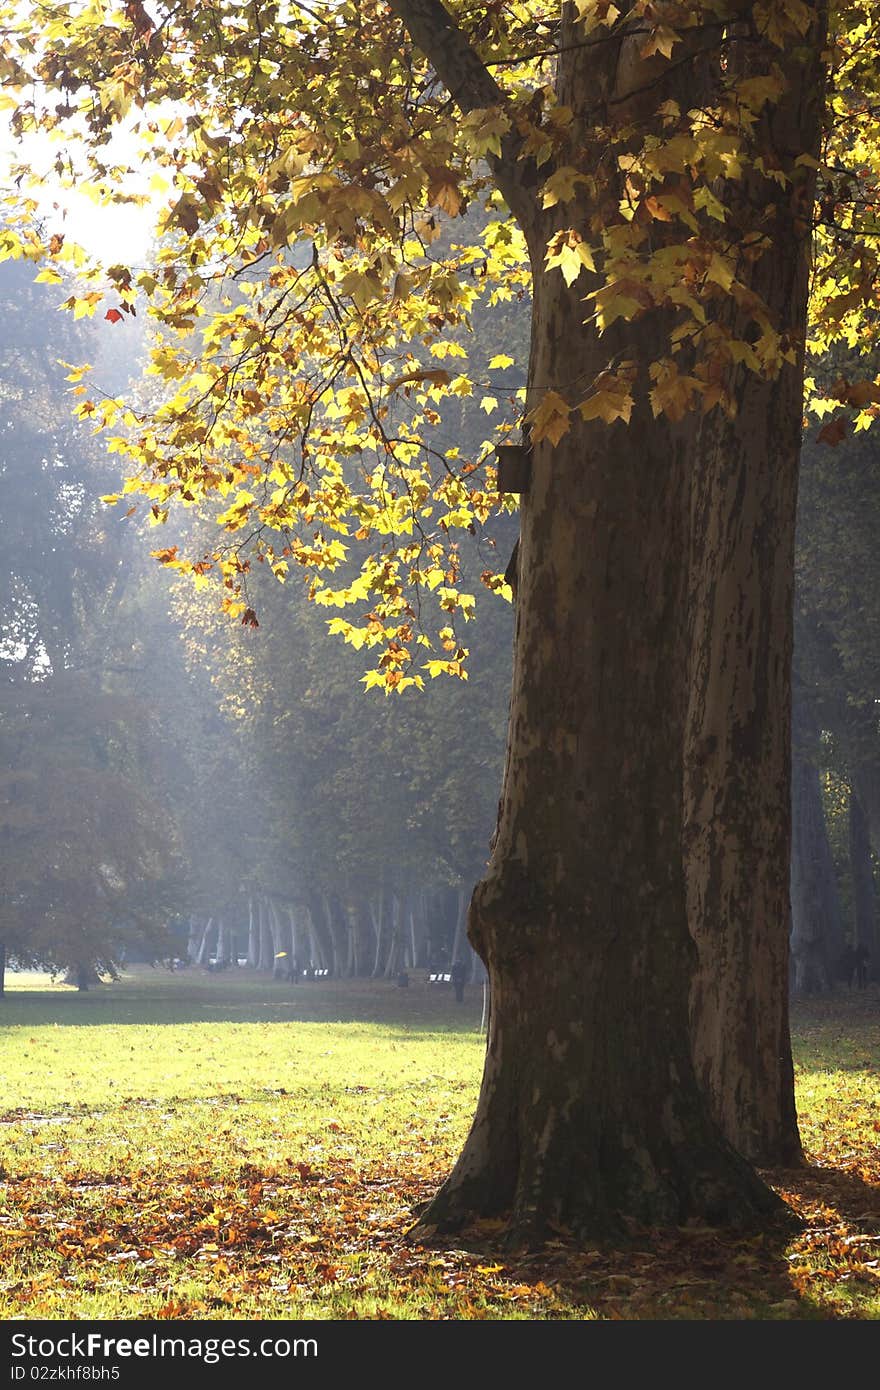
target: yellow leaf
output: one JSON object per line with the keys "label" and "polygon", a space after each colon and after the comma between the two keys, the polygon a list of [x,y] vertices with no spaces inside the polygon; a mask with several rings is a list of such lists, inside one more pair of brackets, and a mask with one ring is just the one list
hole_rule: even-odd
{"label": "yellow leaf", "polygon": [[595,268],[590,248],[574,230],[558,233],[549,242],[546,257],[546,266],[548,270],[559,267],[567,285],[573,284],[584,268],[593,272]]}
{"label": "yellow leaf", "polygon": [[713,253],[705,273],[707,280],[718,284],[723,290],[728,291],[733,283],[734,277],[733,270],[728,262],[717,253]]}
{"label": "yellow leaf", "polygon": [[590,183],[589,177],[571,166],[562,166],[546,181],[541,190],[543,205],[544,209],[572,200],[575,196],[577,183]]}
{"label": "yellow leaf", "polygon": [[582,419],[586,421],[600,419],[609,424],[619,419],[629,422],[634,402],[628,392],[615,391],[611,389],[603,389],[597,391],[578,406]]}
{"label": "yellow leaf", "polygon": [[570,428],[570,407],[558,393],[549,389],[545,393],[540,405],[527,415],[526,419],[531,425],[531,439],[534,443],[546,437],[555,446]]}

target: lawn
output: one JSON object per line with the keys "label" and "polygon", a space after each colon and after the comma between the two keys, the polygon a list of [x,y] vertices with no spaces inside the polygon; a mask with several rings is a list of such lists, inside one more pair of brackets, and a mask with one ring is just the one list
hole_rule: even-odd
{"label": "lawn", "polygon": [[0,1318],[286,1319],[877,1318],[880,1314],[880,992],[878,988],[796,1006],[793,1016],[799,1111],[809,1166],[765,1175],[804,1218],[799,1234],[735,1240],[701,1228],[635,1234],[627,1249],[574,1249],[563,1230],[543,1251],[513,1255],[503,1247],[498,1223],[488,1222],[433,1249],[407,1242],[412,1212],[446,1174],[466,1134],[478,1090],[483,1048],[479,991],[471,987],[464,1003],[418,979],[405,991],[385,982],[285,984],[242,972],[153,971],[145,967],[83,995],[39,977],[11,975],[0,1009]]}

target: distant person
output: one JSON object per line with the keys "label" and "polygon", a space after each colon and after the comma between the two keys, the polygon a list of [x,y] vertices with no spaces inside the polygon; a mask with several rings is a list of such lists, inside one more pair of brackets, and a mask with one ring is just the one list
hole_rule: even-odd
{"label": "distant person", "polygon": [[396,983],[399,988],[405,988],[409,987],[410,981],[408,971],[402,969],[398,974]]}
{"label": "distant person", "polygon": [[457,1002],[463,1002],[464,998],[464,990],[467,973],[467,967],[463,961],[457,959],[451,967],[450,975],[455,994],[455,998]]}
{"label": "distant person", "polygon": [[866,988],[868,981],[868,974],[870,954],[864,943],[860,943],[853,949],[853,971],[855,982],[859,988]]}

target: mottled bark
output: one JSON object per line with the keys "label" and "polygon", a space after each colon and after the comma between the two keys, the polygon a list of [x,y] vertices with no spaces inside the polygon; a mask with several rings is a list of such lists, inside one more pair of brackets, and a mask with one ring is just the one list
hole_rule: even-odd
{"label": "mottled bark", "polygon": [[[551,389],[576,406],[608,363],[628,363],[637,376],[637,402],[629,428],[584,422],[574,410],[556,447],[534,434],[530,485],[521,502],[514,670],[504,783],[490,865],[472,897],[468,936],[488,967],[492,1013],[482,1089],[471,1133],[452,1174],[422,1218],[421,1231],[454,1225],[474,1214],[508,1212],[514,1235],[532,1235],[558,1223],[585,1235],[638,1223],[678,1223],[692,1218],[735,1227],[765,1218],[782,1206],[717,1130],[693,1069],[688,1010],[694,946],[689,930],[682,853],[689,489],[696,426],[654,418],[647,402],[650,365],[668,353],[669,322],[652,310],[622,331],[617,323],[598,340],[579,295],[543,267],[546,244],[555,231],[598,227],[622,196],[619,167],[596,123],[662,133],[658,107],[669,99],[690,103],[700,94],[706,63],[693,57],[706,40],[698,29],[681,44],[679,63],[644,57],[643,23],[611,41],[585,43],[570,6],[565,8],[558,31],[557,97],[572,113],[569,156],[589,178],[574,198],[548,212],[513,201],[531,250],[534,290],[528,405],[533,411]],[[435,0],[391,0],[431,56],[462,110],[485,103],[459,81]],[[717,508],[732,505],[725,484],[716,493]],[[651,226],[655,247],[667,234],[660,220]]]}
{"label": "mottled bark", "polygon": [[[488,967],[492,1001],[486,1062],[477,1113],[463,1153],[450,1177],[422,1219],[421,1230],[456,1224],[470,1214],[508,1212],[517,1237],[561,1224],[583,1234],[616,1229],[627,1221],[676,1224],[692,1218],[735,1226],[777,1209],[777,1200],[718,1134],[692,1071],[687,996],[694,949],[687,926],[681,840],[687,450],[676,428],[652,418],[644,396],[630,427],[573,424],[557,446],[534,445],[530,491],[522,497],[519,583],[508,748],[498,825],[488,872],[471,899],[468,936]],[[577,373],[589,380],[616,345],[610,333],[599,346],[560,277],[535,275],[531,381],[564,385]],[[638,335],[645,363],[655,357],[658,341],[644,325]],[[633,357],[633,330],[625,344]]]}
{"label": "mottled bark", "polygon": [[[783,335],[779,348],[790,357],[770,380],[741,366],[725,382],[737,407],[732,417],[717,409],[706,419],[692,487],[691,658],[685,784],[685,854],[690,922],[700,958],[691,1000],[695,1066],[728,1140],[754,1161],[771,1164],[799,1162],[801,1150],[796,1120],[788,1020],[790,803],[790,713],[794,534],[802,419],[803,363],[814,175],[793,161],[801,152],[819,153],[823,93],[822,42],[824,15],[818,6],[804,45],[783,56],[770,45],[749,43],[730,56],[749,75],[759,76],[781,62],[789,89],[759,124],[756,143],[791,180],[784,188],[754,173],[724,190],[733,242],[763,231],[770,244],[753,262],[740,266],[739,277],[760,296]],[[723,320],[737,338],[755,341],[748,314],[731,303]]]}

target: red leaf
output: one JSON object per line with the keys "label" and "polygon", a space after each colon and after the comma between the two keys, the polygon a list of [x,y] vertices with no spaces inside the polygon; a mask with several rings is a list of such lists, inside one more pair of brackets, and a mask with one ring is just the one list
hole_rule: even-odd
{"label": "red leaf", "polygon": [[123,316],[119,310],[115,309],[109,309],[105,315],[105,319],[113,323],[121,321]]}

